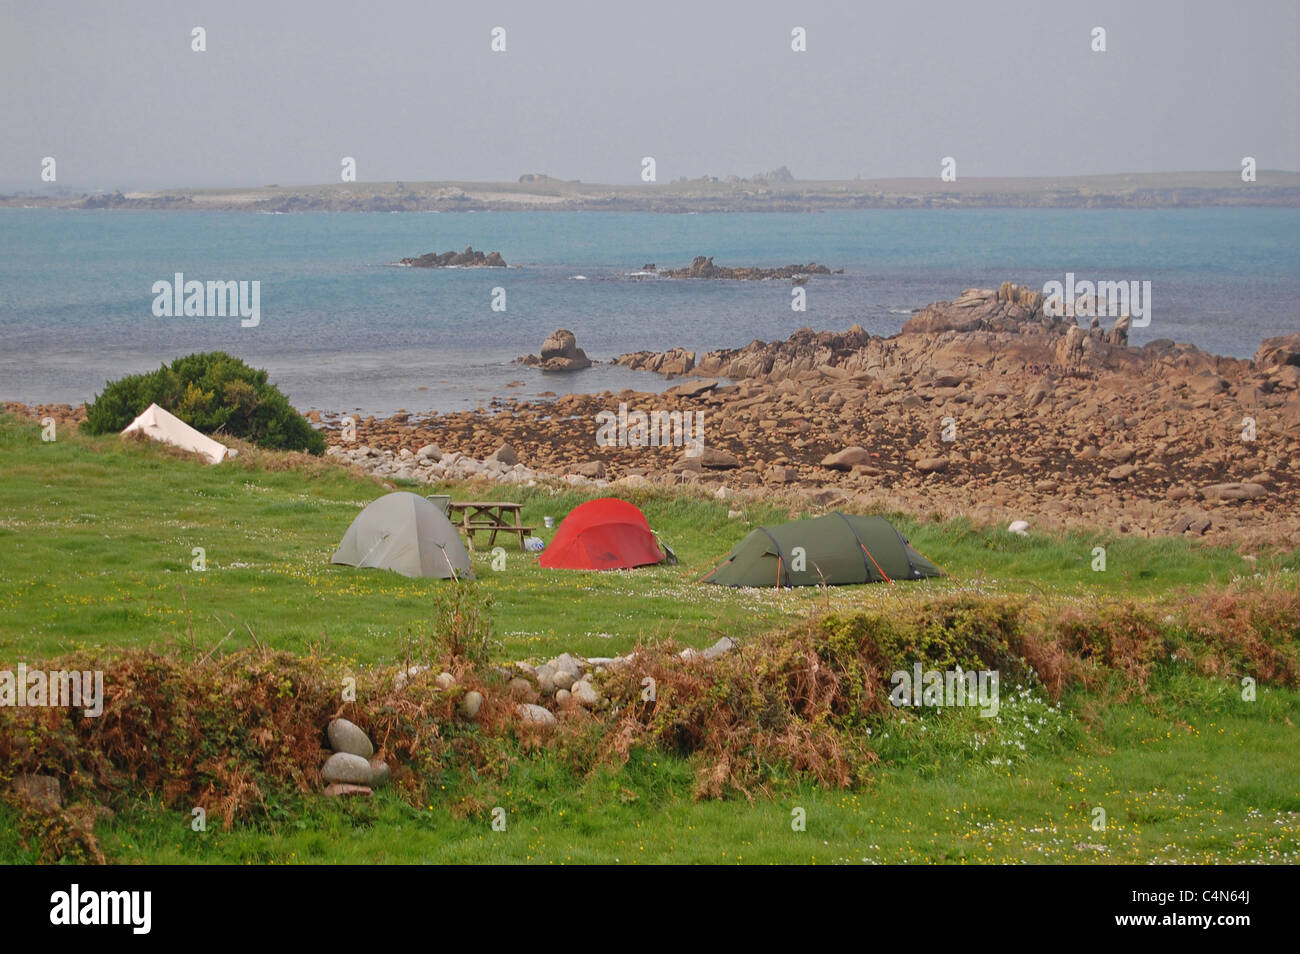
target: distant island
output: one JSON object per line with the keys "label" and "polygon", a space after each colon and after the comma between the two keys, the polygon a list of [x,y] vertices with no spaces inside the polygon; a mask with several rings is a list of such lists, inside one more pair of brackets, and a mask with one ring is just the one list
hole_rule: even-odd
{"label": "distant island", "polygon": [[324,185],[86,193],[39,191],[0,196],[0,206],[100,209],[158,209],[275,212],[346,211],[497,211],[808,212],[841,209],[965,208],[1161,208],[1227,206],[1300,207],[1300,172],[1259,170],[1256,182],[1242,182],[1239,170],[1033,178],[965,178],[943,183],[938,177],[897,179],[799,180],[785,168],[745,178],[708,176],[657,183],[605,186],[529,172],[514,182],[337,183]]}

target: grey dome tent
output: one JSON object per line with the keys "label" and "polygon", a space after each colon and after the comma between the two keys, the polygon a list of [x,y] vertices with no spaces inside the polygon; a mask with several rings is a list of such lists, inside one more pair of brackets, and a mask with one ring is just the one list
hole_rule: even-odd
{"label": "grey dome tent", "polygon": [[358,567],[390,569],[409,577],[474,578],[473,570],[466,550],[451,522],[434,503],[411,492],[393,492],[373,501],[352,522],[332,558],[332,563]]}
{"label": "grey dome tent", "polygon": [[731,586],[797,586],[826,584],[852,584],[926,578],[944,575],[938,567],[916,551],[891,523],[882,517],[847,515],[836,511],[824,516],[754,530],[734,547],[724,562],[704,577],[701,581]]}

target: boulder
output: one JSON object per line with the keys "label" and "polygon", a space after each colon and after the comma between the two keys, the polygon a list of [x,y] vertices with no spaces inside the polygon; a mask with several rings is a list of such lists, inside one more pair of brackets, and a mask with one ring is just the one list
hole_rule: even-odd
{"label": "boulder", "polygon": [[504,443],[486,459],[489,461],[496,461],[511,467],[519,463],[519,459],[516,450],[508,443]]}
{"label": "boulder", "polygon": [[[696,458],[702,467],[713,469],[732,469],[738,467],[740,463],[739,459],[733,454],[727,451],[711,447],[705,447]],[[688,455],[683,455],[684,460]]]}
{"label": "boulder", "polygon": [[[696,353],[679,347],[660,353],[646,351],[622,356],[615,362],[636,370],[645,370],[661,374],[668,378],[687,374],[695,368]],[[668,393],[676,393],[676,389],[670,389]]]}
{"label": "boulder", "polygon": [[590,681],[583,679],[572,684],[570,691],[573,699],[585,708],[596,708],[600,702],[600,695]]}
{"label": "boulder", "polygon": [[522,703],[515,706],[516,715],[525,723],[544,726],[554,726],[556,722],[555,715],[549,710],[539,705]]}
{"label": "boulder", "polygon": [[585,369],[592,366],[592,362],[582,349],[578,349],[578,353],[574,357],[549,359],[541,364],[541,371],[546,372],[568,372]]}
{"label": "boulder", "polygon": [[1300,334],[1292,334],[1265,339],[1257,350],[1253,360],[1255,368],[1264,369],[1288,365],[1300,366]]}
{"label": "boulder", "polygon": [[1054,385],[1051,380],[1044,378],[1034,383],[1025,393],[1025,402],[1028,407],[1035,407],[1054,394]]}
{"label": "boulder", "polygon": [[1270,378],[1270,382],[1273,387],[1280,390],[1289,391],[1300,390],[1300,367],[1288,364],[1281,366],[1274,371]]}
{"label": "boulder", "polygon": [[554,658],[550,664],[554,666],[557,672],[562,671],[571,672],[576,678],[580,676],[583,670],[582,662],[576,657],[566,652]]}
{"label": "boulder", "polygon": [[1188,512],[1181,515],[1170,528],[1171,533],[1190,533],[1194,535],[1202,535],[1212,526],[1212,520],[1208,515],[1198,512]]}
{"label": "boulder", "polygon": [[327,783],[337,782],[364,786],[369,785],[373,776],[373,771],[367,758],[343,752],[334,752],[327,760],[322,770],[322,776]]}
{"label": "boulder", "polygon": [[1083,363],[1085,331],[1079,326],[1075,324],[1068,327],[1064,338],[1059,341],[1056,347],[1056,363],[1067,368],[1075,368]]}
{"label": "boulder", "polygon": [[577,350],[575,334],[567,329],[558,329],[549,336],[544,342],[541,349],[541,359],[546,359],[559,357],[566,358],[575,357]]}
{"label": "boulder", "polygon": [[1188,376],[1184,381],[1192,395],[1198,397],[1209,397],[1228,389],[1227,381],[1213,371]]}
{"label": "boulder", "polygon": [[1257,483],[1232,482],[1213,485],[1201,488],[1201,493],[1205,500],[1213,502],[1223,501],[1254,500],[1267,496],[1267,488]]}
{"label": "boulder", "polygon": [[860,446],[855,445],[824,457],[821,462],[821,466],[839,470],[850,470],[856,465],[870,464],[872,460],[870,452]]}
{"label": "boulder", "polygon": [[1131,327],[1131,318],[1128,314],[1124,314],[1117,319],[1107,337],[1107,343],[1114,347],[1127,347],[1128,343],[1129,334]]}
{"label": "boulder", "polygon": [[543,371],[572,371],[590,367],[592,362],[581,348],[577,347],[575,334],[566,329],[558,329],[545,340],[542,346],[540,360],[530,355],[519,360],[523,363],[539,367]]}
{"label": "boulder", "polygon": [[927,457],[919,459],[916,463],[916,467],[919,472],[924,473],[940,473],[946,471],[949,465],[948,459],[943,457]]}
{"label": "boulder", "polygon": [[331,749],[336,752],[354,755],[367,760],[374,754],[373,745],[364,731],[347,719],[337,718],[328,723],[327,735]]}
{"label": "boulder", "polygon": [[460,703],[460,711],[464,716],[472,721],[476,719],[480,711],[484,701],[483,695],[479,692],[475,690],[470,690],[465,694]]}
{"label": "boulder", "polygon": [[535,672],[540,692],[547,695],[553,694],[556,690],[555,680],[556,670],[554,666],[548,663],[538,667]]}

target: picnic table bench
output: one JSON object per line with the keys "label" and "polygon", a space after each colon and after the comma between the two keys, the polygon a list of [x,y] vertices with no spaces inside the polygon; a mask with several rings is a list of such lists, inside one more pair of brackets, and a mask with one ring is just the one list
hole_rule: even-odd
{"label": "picnic table bench", "polygon": [[452,523],[461,526],[473,550],[474,536],[477,532],[489,532],[488,547],[494,545],[498,533],[515,534],[519,537],[521,549],[525,547],[525,537],[537,528],[521,524],[521,504],[510,502],[451,502],[449,506]]}

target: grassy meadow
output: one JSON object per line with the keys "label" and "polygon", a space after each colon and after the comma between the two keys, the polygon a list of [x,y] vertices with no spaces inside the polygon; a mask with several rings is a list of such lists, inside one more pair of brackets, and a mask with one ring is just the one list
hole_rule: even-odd
{"label": "grassy meadow", "polygon": [[[776,764],[747,796],[697,800],[691,784],[698,768],[690,754],[635,746],[620,763],[588,763],[563,746],[513,749],[490,774],[450,764],[426,784],[420,806],[395,787],[358,800],[276,794],[255,818],[192,833],[189,815],[149,791],[113,796],[113,814],[93,824],[104,859],[116,862],[739,862],[898,863],[941,862],[1296,862],[1300,825],[1300,747],[1294,744],[1300,697],[1294,686],[1261,683],[1255,702],[1243,702],[1237,672],[1206,672],[1173,658],[1155,662],[1140,691],[1114,676],[1052,696],[1041,685],[1004,686],[1000,717],[984,721],[970,708],[874,714],[861,723],[877,760],[866,782],[842,789],[821,787]],[[0,416],[0,670],[74,654],[111,654],[133,649],[189,658],[265,648],[369,670],[404,663],[413,639],[433,627],[434,601],[454,583],[330,565],[330,555],[354,516],[385,489],[376,481],[325,461],[242,448],[241,457],[213,468],[148,442],[86,437],[69,428],[44,443],[34,422]],[[559,653],[613,657],[641,645],[707,646],[725,635],[741,641],[838,613],[904,614],[921,600],[975,595],[1047,612],[1091,610],[1122,597],[1161,615],[1209,588],[1296,589],[1300,552],[1243,555],[1183,539],[1029,534],[892,515],[914,546],[951,574],[943,580],[795,591],[737,590],[696,583],[750,529],[804,515],[786,499],[718,502],[703,492],[630,492],[681,564],[605,574],[544,570],[510,538],[499,538],[507,564],[497,571],[483,545],[474,557],[477,593],[491,596],[495,662],[547,659]],[[590,496],[564,488],[455,485],[423,489],[463,498],[522,501],[525,524],[561,517]],[[0,863],[55,860],[12,801],[0,801]],[[506,831],[489,826],[493,807],[505,809]],[[1096,546],[1106,547],[1106,571],[1092,570]],[[1294,632],[1278,642],[1294,658]],[[1095,828],[1096,808],[1106,811],[1106,828]],[[207,570],[193,569],[199,547]]]}

